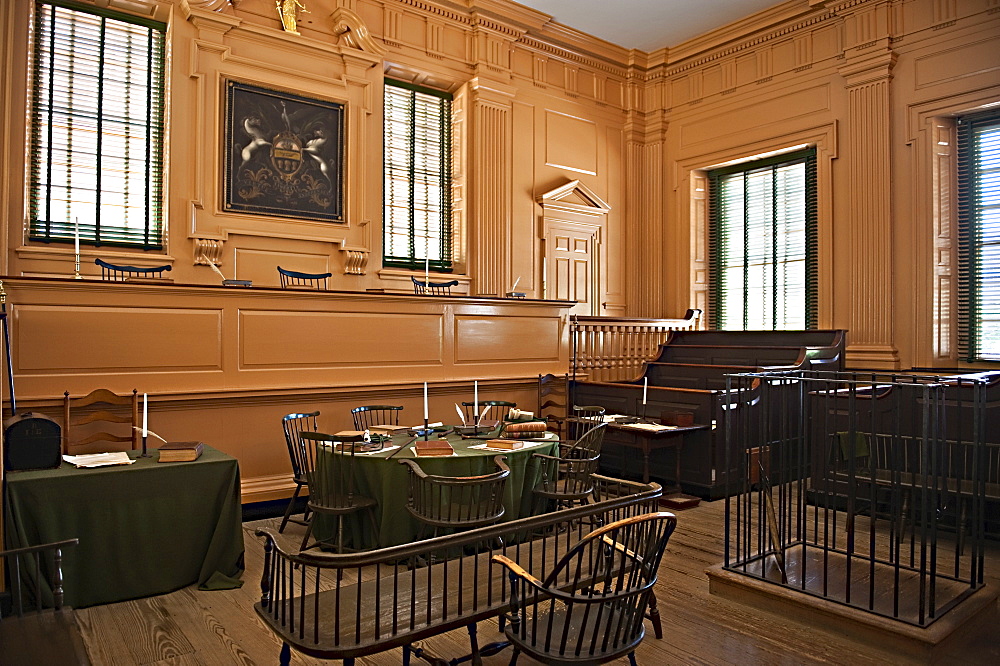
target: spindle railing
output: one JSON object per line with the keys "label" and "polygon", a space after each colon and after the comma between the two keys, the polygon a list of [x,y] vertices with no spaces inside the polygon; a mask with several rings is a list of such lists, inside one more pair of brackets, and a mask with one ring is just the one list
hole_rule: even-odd
{"label": "spindle railing", "polygon": [[571,325],[572,359],[571,371],[574,377],[584,373],[592,381],[618,381],[636,378],[640,374],[643,363],[655,357],[659,347],[673,330],[696,330],[702,310],[689,308],[683,318],[671,319],[639,319],[586,316],[573,317]]}

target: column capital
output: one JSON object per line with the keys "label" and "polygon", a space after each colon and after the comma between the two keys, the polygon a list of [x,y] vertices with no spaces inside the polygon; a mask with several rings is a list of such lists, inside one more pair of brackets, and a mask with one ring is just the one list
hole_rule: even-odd
{"label": "column capital", "polygon": [[864,53],[850,59],[838,69],[838,73],[845,79],[848,88],[890,79],[898,57],[896,53],[889,48],[881,51]]}

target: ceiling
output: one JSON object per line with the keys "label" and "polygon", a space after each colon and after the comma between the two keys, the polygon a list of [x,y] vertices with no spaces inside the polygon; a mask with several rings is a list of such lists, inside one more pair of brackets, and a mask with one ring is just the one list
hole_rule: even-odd
{"label": "ceiling", "polygon": [[651,52],[661,48],[674,46],[704,33],[778,4],[781,0],[516,0],[520,4],[551,15],[557,22],[625,48]]}

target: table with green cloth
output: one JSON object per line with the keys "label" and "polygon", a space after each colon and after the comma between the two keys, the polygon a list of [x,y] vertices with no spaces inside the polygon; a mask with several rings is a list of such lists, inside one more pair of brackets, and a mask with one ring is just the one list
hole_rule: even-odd
{"label": "table with green cloth", "polygon": [[[408,469],[398,461],[405,459],[416,460],[426,474],[449,476],[476,476],[495,472],[494,456],[504,455],[511,470],[504,492],[504,522],[530,515],[533,499],[531,491],[541,476],[541,467],[533,457],[534,453],[551,454],[559,442],[553,433],[543,441],[525,441],[524,448],[506,451],[469,447],[481,447],[487,439],[464,439],[451,432],[446,438],[455,450],[451,456],[416,456],[412,445],[375,452],[355,455],[355,476],[357,494],[375,499],[378,503],[375,509],[379,535],[372,535],[369,522],[362,512],[350,515],[345,521],[345,546],[356,548],[385,547],[407,543],[417,539],[421,524],[411,516],[406,507],[408,496]],[[337,520],[334,516],[315,514],[312,535],[322,541],[335,542]],[[383,445],[388,449],[410,442],[413,436],[398,434]],[[495,431],[485,438],[497,436]]]}
{"label": "table with green cloth", "polygon": [[137,451],[128,452],[135,464],[79,469],[65,462],[55,469],[8,472],[6,477],[5,542],[9,549],[79,537],[79,545],[63,550],[66,605],[83,607],[170,592],[196,582],[203,589],[223,589],[241,586],[244,547],[241,523],[240,478],[237,459],[205,445],[203,454],[195,461],[158,463],[158,451],[150,450],[150,457],[140,458]]}

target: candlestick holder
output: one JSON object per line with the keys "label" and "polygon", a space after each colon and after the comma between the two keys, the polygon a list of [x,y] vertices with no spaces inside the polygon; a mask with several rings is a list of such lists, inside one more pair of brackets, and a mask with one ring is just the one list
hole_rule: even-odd
{"label": "candlestick holder", "polygon": [[148,436],[143,434],[142,441],[142,446],[141,453],[138,457],[142,458],[151,457],[147,450],[147,444]]}
{"label": "candlestick holder", "polygon": [[429,433],[431,432],[428,425],[429,421],[425,416],[424,420],[423,435],[424,441],[428,440]]}
{"label": "candlestick holder", "polygon": [[75,264],[74,279],[83,279],[80,270],[80,254],[77,252],[75,255]]}

